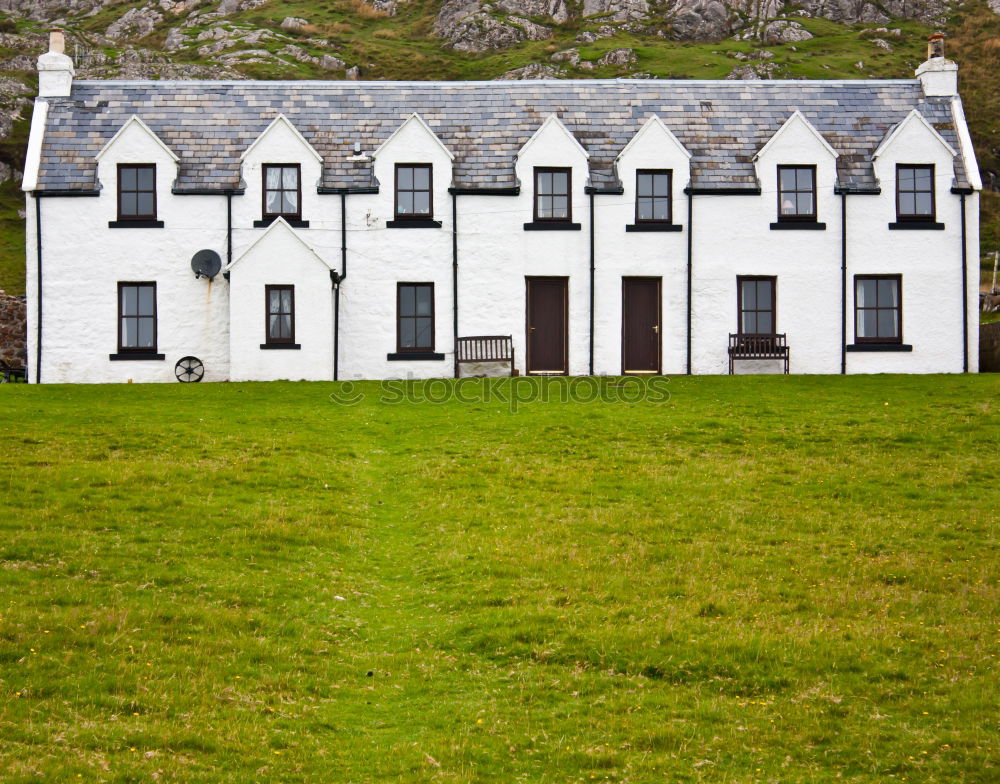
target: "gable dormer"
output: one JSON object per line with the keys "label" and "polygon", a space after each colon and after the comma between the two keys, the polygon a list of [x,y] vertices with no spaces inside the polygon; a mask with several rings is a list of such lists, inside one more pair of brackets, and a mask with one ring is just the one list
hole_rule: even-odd
{"label": "gable dormer", "polygon": [[655,231],[680,230],[675,207],[679,196],[690,179],[690,153],[655,113],[647,119],[615,159],[615,166],[622,185],[623,199],[630,207],[626,225],[626,231]]}
{"label": "gable dormer", "polygon": [[589,157],[589,153],[555,114],[550,114],[517,153],[515,167],[518,179],[524,182],[530,182],[532,167],[539,166],[582,168],[581,175],[586,173],[586,168]]}
{"label": "gable dormer", "polygon": [[452,179],[452,163],[455,156],[418,113],[412,113],[372,154],[374,176],[381,186],[379,202],[388,228],[440,228],[443,221],[437,220],[447,199],[447,191]]}
{"label": "gable dormer", "polygon": [[765,207],[771,215],[770,229],[825,228],[824,220],[833,212],[834,189],[837,179],[836,163],[839,154],[801,112],[796,110],[761,148],[753,158],[763,194],[777,194],[775,208]]}
{"label": "gable dormer", "polygon": [[151,228],[163,227],[162,213],[164,205],[168,204],[171,187],[177,176],[179,158],[139,116],[133,115],[118,130],[96,155],[98,188],[110,198],[101,201],[110,228],[143,226]]}
{"label": "gable dormer", "polygon": [[914,162],[921,160],[931,163],[951,163],[957,154],[956,150],[935,130],[921,113],[914,108],[902,121],[888,131],[885,137],[871,156],[878,174],[880,168],[884,170],[893,163],[905,159]]}
{"label": "gable dormer", "polygon": [[316,190],[322,175],[322,157],[287,117],[280,113],[246,149],[241,156],[242,178],[246,185],[244,206],[256,227],[268,227],[278,216],[283,217],[292,225],[302,228],[308,227],[310,218],[318,218]]}

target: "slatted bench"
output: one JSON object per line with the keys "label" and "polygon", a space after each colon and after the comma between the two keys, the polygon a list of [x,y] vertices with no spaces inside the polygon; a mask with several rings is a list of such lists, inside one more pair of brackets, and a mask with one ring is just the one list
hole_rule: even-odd
{"label": "slatted bench", "polygon": [[0,360],[0,383],[26,382],[26,368],[14,366],[1,359]]}
{"label": "slatted bench", "polygon": [[460,363],[467,363],[506,362],[510,363],[510,373],[511,377],[518,375],[514,365],[514,353],[511,334],[504,336],[471,336],[458,338],[455,365],[455,376],[459,377]]}
{"label": "slatted bench", "polygon": [[789,349],[786,338],[786,333],[769,335],[754,335],[730,334],[728,351],[729,361],[729,375],[734,374],[734,360],[779,360],[784,362],[784,373],[789,374]]}

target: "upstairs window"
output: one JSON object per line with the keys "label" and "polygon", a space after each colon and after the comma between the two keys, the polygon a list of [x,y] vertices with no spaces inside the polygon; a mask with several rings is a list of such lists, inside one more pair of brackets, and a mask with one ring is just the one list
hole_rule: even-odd
{"label": "upstairs window", "polygon": [[855,276],[855,285],[856,343],[901,343],[901,275],[890,276]]}
{"label": "upstairs window", "polygon": [[637,170],[636,177],[636,223],[670,223],[672,219],[671,188],[672,172],[668,170]]}
{"label": "upstairs window", "polygon": [[417,219],[429,219],[433,216],[432,193],[432,166],[428,164],[396,164],[396,183],[395,216],[397,220]]}
{"label": "upstairs window", "polygon": [[738,277],[739,335],[772,335],[776,334],[775,321],[775,277]]}
{"label": "upstairs window", "polygon": [[288,285],[265,285],[266,311],[266,345],[294,344],[295,332],[294,303],[294,286]]}
{"label": "upstairs window", "polygon": [[897,169],[897,220],[901,222],[906,221],[919,221],[932,222],[935,218],[934,177],[934,165],[920,165],[898,164]]}
{"label": "upstairs window", "polygon": [[145,353],[156,353],[157,341],[156,285],[152,282],[120,282],[118,286],[118,353],[140,352]]}
{"label": "upstairs window", "polygon": [[118,221],[146,221],[156,220],[155,164],[118,164]]}
{"label": "upstairs window", "polygon": [[263,217],[269,219],[280,217],[297,220],[301,217],[301,195],[300,168],[298,164],[287,164],[275,165],[263,165],[264,194]]}
{"label": "upstairs window", "polygon": [[536,167],[534,171],[535,185],[534,221],[554,221],[569,222],[572,218],[570,191],[571,183],[571,168],[548,168]]}
{"label": "upstairs window", "polygon": [[817,216],[816,205],[816,173],[815,166],[778,166],[778,221],[815,221]]}
{"label": "upstairs window", "polygon": [[434,290],[433,283],[399,283],[397,287],[397,353],[418,352],[430,352],[434,350]]}

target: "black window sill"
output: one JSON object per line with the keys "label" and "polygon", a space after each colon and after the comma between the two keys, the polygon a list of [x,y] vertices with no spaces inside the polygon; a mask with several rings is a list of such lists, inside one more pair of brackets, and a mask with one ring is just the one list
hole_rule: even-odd
{"label": "black window sill", "polygon": [[912,352],[913,348],[911,344],[893,343],[857,343],[846,345],[845,350],[849,352]]}
{"label": "black window sill", "polygon": [[114,353],[109,355],[109,360],[114,361],[130,361],[153,360],[164,360],[166,355],[153,352],[124,352],[120,353]]}
{"label": "black window sill", "polygon": [[640,223],[636,224],[628,224],[624,227],[626,232],[678,232],[682,231],[682,225],[669,223]]}
{"label": "black window sill", "polygon": [[567,221],[534,221],[536,222],[524,223],[524,231],[577,231],[581,229],[581,224]]}
{"label": "black window sill", "polygon": [[890,230],[945,230],[945,224],[931,221],[902,221],[887,224]]}
{"label": "black window sill", "polygon": [[164,228],[164,222],[159,220],[119,220],[117,221],[109,221],[108,228]]}
{"label": "black window sill", "polygon": [[770,230],[826,230],[826,224],[821,222],[809,221],[781,221],[770,224]]}
{"label": "black window sill", "polygon": [[386,228],[442,228],[442,222],[430,219],[399,219],[386,222]]}
{"label": "black window sill", "polygon": [[291,227],[298,228],[308,228],[311,222],[298,219],[281,216],[274,216],[260,220],[253,221],[253,228],[265,228],[271,225],[278,217],[282,217]]}
{"label": "black window sill", "polygon": [[260,349],[269,350],[298,350],[301,348],[300,344],[294,343],[267,343],[263,344],[260,344]]}
{"label": "black window sill", "polygon": [[409,352],[387,353],[387,361],[407,361],[414,360],[427,361],[431,360],[435,361],[440,360],[444,360],[445,356],[443,353],[438,353],[429,351],[419,352]]}

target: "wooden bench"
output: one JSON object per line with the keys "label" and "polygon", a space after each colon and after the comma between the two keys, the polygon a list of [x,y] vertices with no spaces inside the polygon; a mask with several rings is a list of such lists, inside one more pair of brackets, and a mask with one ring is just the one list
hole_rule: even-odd
{"label": "wooden bench", "polygon": [[734,360],[782,360],[784,364],[784,373],[789,374],[789,348],[787,344],[786,334],[761,335],[730,334],[728,351],[729,361],[729,375],[734,374]]}
{"label": "wooden bench", "polygon": [[26,382],[26,369],[23,367],[16,367],[8,363],[4,360],[0,359],[0,383],[5,383]]}
{"label": "wooden bench", "polygon": [[459,377],[460,363],[510,362],[510,377],[518,375],[514,365],[514,353],[511,334],[503,336],[477,336],[461,337],[457,339],[455,366],[455,378]]}

